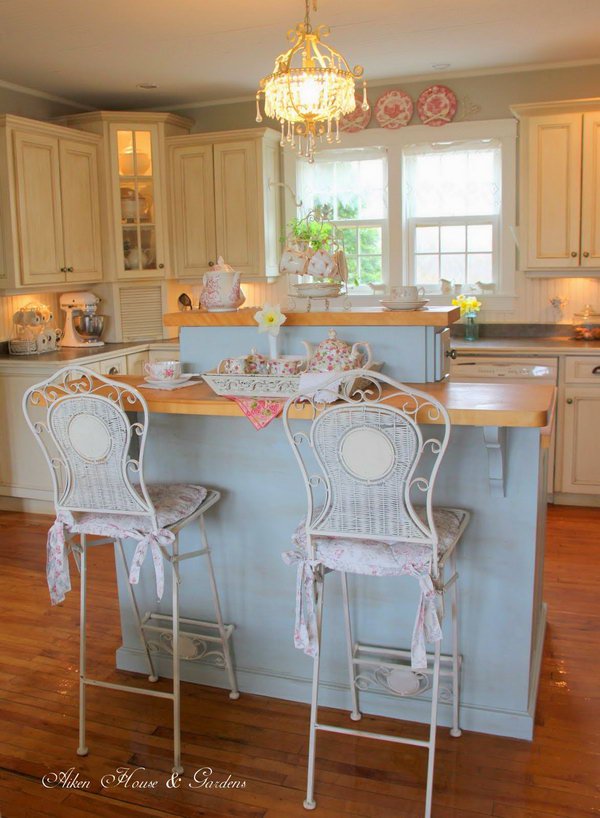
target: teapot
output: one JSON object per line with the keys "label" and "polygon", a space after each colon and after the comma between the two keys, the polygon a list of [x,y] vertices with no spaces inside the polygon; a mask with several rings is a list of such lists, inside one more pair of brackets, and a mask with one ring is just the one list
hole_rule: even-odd
{"label": "teapot", "polygon": [[301,341],[306,349],[308,361],[307,372],[336,372],[350,370],[356,368],[367,368],[371,364],[372,356],[370,345],[364,342],[357,342],[352,345],[338,338],[335,329],[330,329],[326,340],[319,343],[315,350],[311,342]]}
{"label": "teapot", "polygon": [[218,264],[213,266],[211,270],[205,273],[203,277],[203,287],[200,298],[200,304],[209,312],[225,312],[237,310],[246,300],[240,286],[241,274],[234,270],[219,257]]}

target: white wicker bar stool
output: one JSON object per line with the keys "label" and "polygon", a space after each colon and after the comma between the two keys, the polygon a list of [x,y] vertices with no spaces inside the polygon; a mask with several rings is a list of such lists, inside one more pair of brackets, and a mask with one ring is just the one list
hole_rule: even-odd
{"label": "white wicker bar stool", "polygon": [[[339,390],[339,400],[331,404],[318,403],[312,396],[296,395],[287,402],[283,414],[284,426],[304,479],[308,503],[307,516],[293,535],[295,550],[284,553],[285,562],[298,564],[294,645],[314,657],[305,809],[315,809],[314,789],[316,737],[319,730],[419,746],[428,749],[425,818],[431,816],[438,702],[441,675],[449,680],[447,699],[452,701],[452,736],[459,736],[459,675],[460,669],[455,548],[470,518],[467,510],[433,507],[432,495],[439,467],[449,442],[450,422],[445,408],[433,397],[372,371],[358,370],[336,375],[316,394],[320,399],[327,388]],[[345,637],[351,696],[351,720],[360,720],[359,690],[378,689],[401,696],[416,696],[431,690],[430,737],[425,741],[328,725],[317,720],[325,574],[334,571],[340,573],[344,609]],[[420,597],[410,651],[353,642],[347,573],[377,576],[412,576],[420,585]],[[441,656],[444,592],[451,589],[452,655]],[[433,654],[427,653],[426,642],[434,642]],[[447,581],[444,577],[446,566],[451,567]]]}
{"label": "white wicker bar stool", "polygon": [[[135,388],[106,378],[83,366],[62,368],[50,378],[28,389],[22,399],[25,416],[47,459],[52,476],[56,519],[48,534],[47,576],[52,604],[62,602],[71,588],[67,553],[72,552],[80,572],[79,746],[76,754],[86,756],[86,689],[88,685],[169,699],[173,701],[174,772],[181,773],[180,658],[210,657],[212,663],[226,670],[231,699],[238,699],[239,695],[229,644],[234,625],[224,624],[203,516],[221,497],[217,491],[189,484],[145,485],[143,463],[149,412],[144,398]],[[173,692],[164,692],[110,683],[86,676],[86,588],[88,547],[114,542],[126,575],[131,607],[147,662],[150,682],[158,679],[155,656],[161,646],[172,654]],[[205,556],[216,619],[215,623],[179,617],[180,564],[189,558]],[[164,560],[172,567],[172,616],[150,612],[141,617],[131,583],[138,583],[141,566],[149,550],[152,556],[159,599],[164,589]],[[200,527],[200,549],[180,554],[177,532],[197,520]],[[130,566],[127,562],[122,541],[133,538],[138,543]],[[132,422],[126,413],[135,407],[139,420]]]}

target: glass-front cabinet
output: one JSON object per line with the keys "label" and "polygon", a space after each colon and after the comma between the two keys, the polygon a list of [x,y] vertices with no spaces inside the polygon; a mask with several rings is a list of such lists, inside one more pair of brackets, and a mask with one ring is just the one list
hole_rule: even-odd
{"label": "glass-front cabinet", "polygon": [[165,225],[160,192],[161,188],[158,136],[156,128],[152,126],[137,127],[113,124],[110,129],[113,158],[114,177],[119,182],[114,187],[115,225],[118,229],[115,249],[117,274],[120,278],[162,276],[166,266],[164,236]]}

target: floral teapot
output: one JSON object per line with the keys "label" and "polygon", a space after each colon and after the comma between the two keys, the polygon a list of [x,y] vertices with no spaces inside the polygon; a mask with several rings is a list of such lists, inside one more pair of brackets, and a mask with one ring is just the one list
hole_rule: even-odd
{"label": "floral teapot", "polygon": [[357,342],[352,345],[338,338],[335,329],[330,329],[326,340],[321,341],[315,350],[311,343],[306,341],[302,342],[306,349],[308,361],[307,372],[334,372],[350,370],[356,368],[368,368],[372,360],[372,355],[370,345],[364,342]]}

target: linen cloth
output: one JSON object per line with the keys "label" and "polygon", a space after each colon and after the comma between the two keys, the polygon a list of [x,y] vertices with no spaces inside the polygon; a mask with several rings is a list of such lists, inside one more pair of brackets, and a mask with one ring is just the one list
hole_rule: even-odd
{"label": "linen cloth", "polygon": [[282,400],[265,398],[250,398],[231,396],[230,399],[237,403],[246,417],[250,420],[256,430],[260,430],[264,428],[280,414],[284,407],[287,399]]}
{"label": "linen cloth", "polygon": [[207,488],[186,484],[156,484],[146,487],[156,512],[158,527],[153,530],[151,518],[144,515],[133,515],[104,512],[73,512],[61,509],[49,531],[47,542],[47,580],[52,604],[61,603],[71,588],[66,540],[66,534],[86,534],[107,537],[113,539],[135,539],[137,544],[130,571],[129,581],[133,584],[138,584],[141,567],[150,548],[155,569],[157,596],[162,599],[164,588],[164,564],[160,547],[170,547],[176,536],[169,528],[197,510],[207,496]]}
{"label": "linen cloth", "polygon": [[[433,557],[432,546],[395,540],[385,542],[362,539],[313,535],[314,559],[307,542],[305,520],[297,528],[292,538],[295,548],[282,554],[284,562],[297,565],[296,600],[296,615],[294,633],[295,647],[314,657],[318,653],[315,572],[321,567],[327,572],[332,570],[374,576],[393,576],[408,575],[418,580],[420,595],[411,642],[411,666],[413,670],[425,669],[427,665],[426,642],[442,641],[442,632],[436,601],[437,594],[431,574]],[[438,550],[439,559],[456,544],[466,512],[456,509],[439,508],[432,511],[439,539]],[[426,520],[425,508],[414,509],[422,520]]]}

